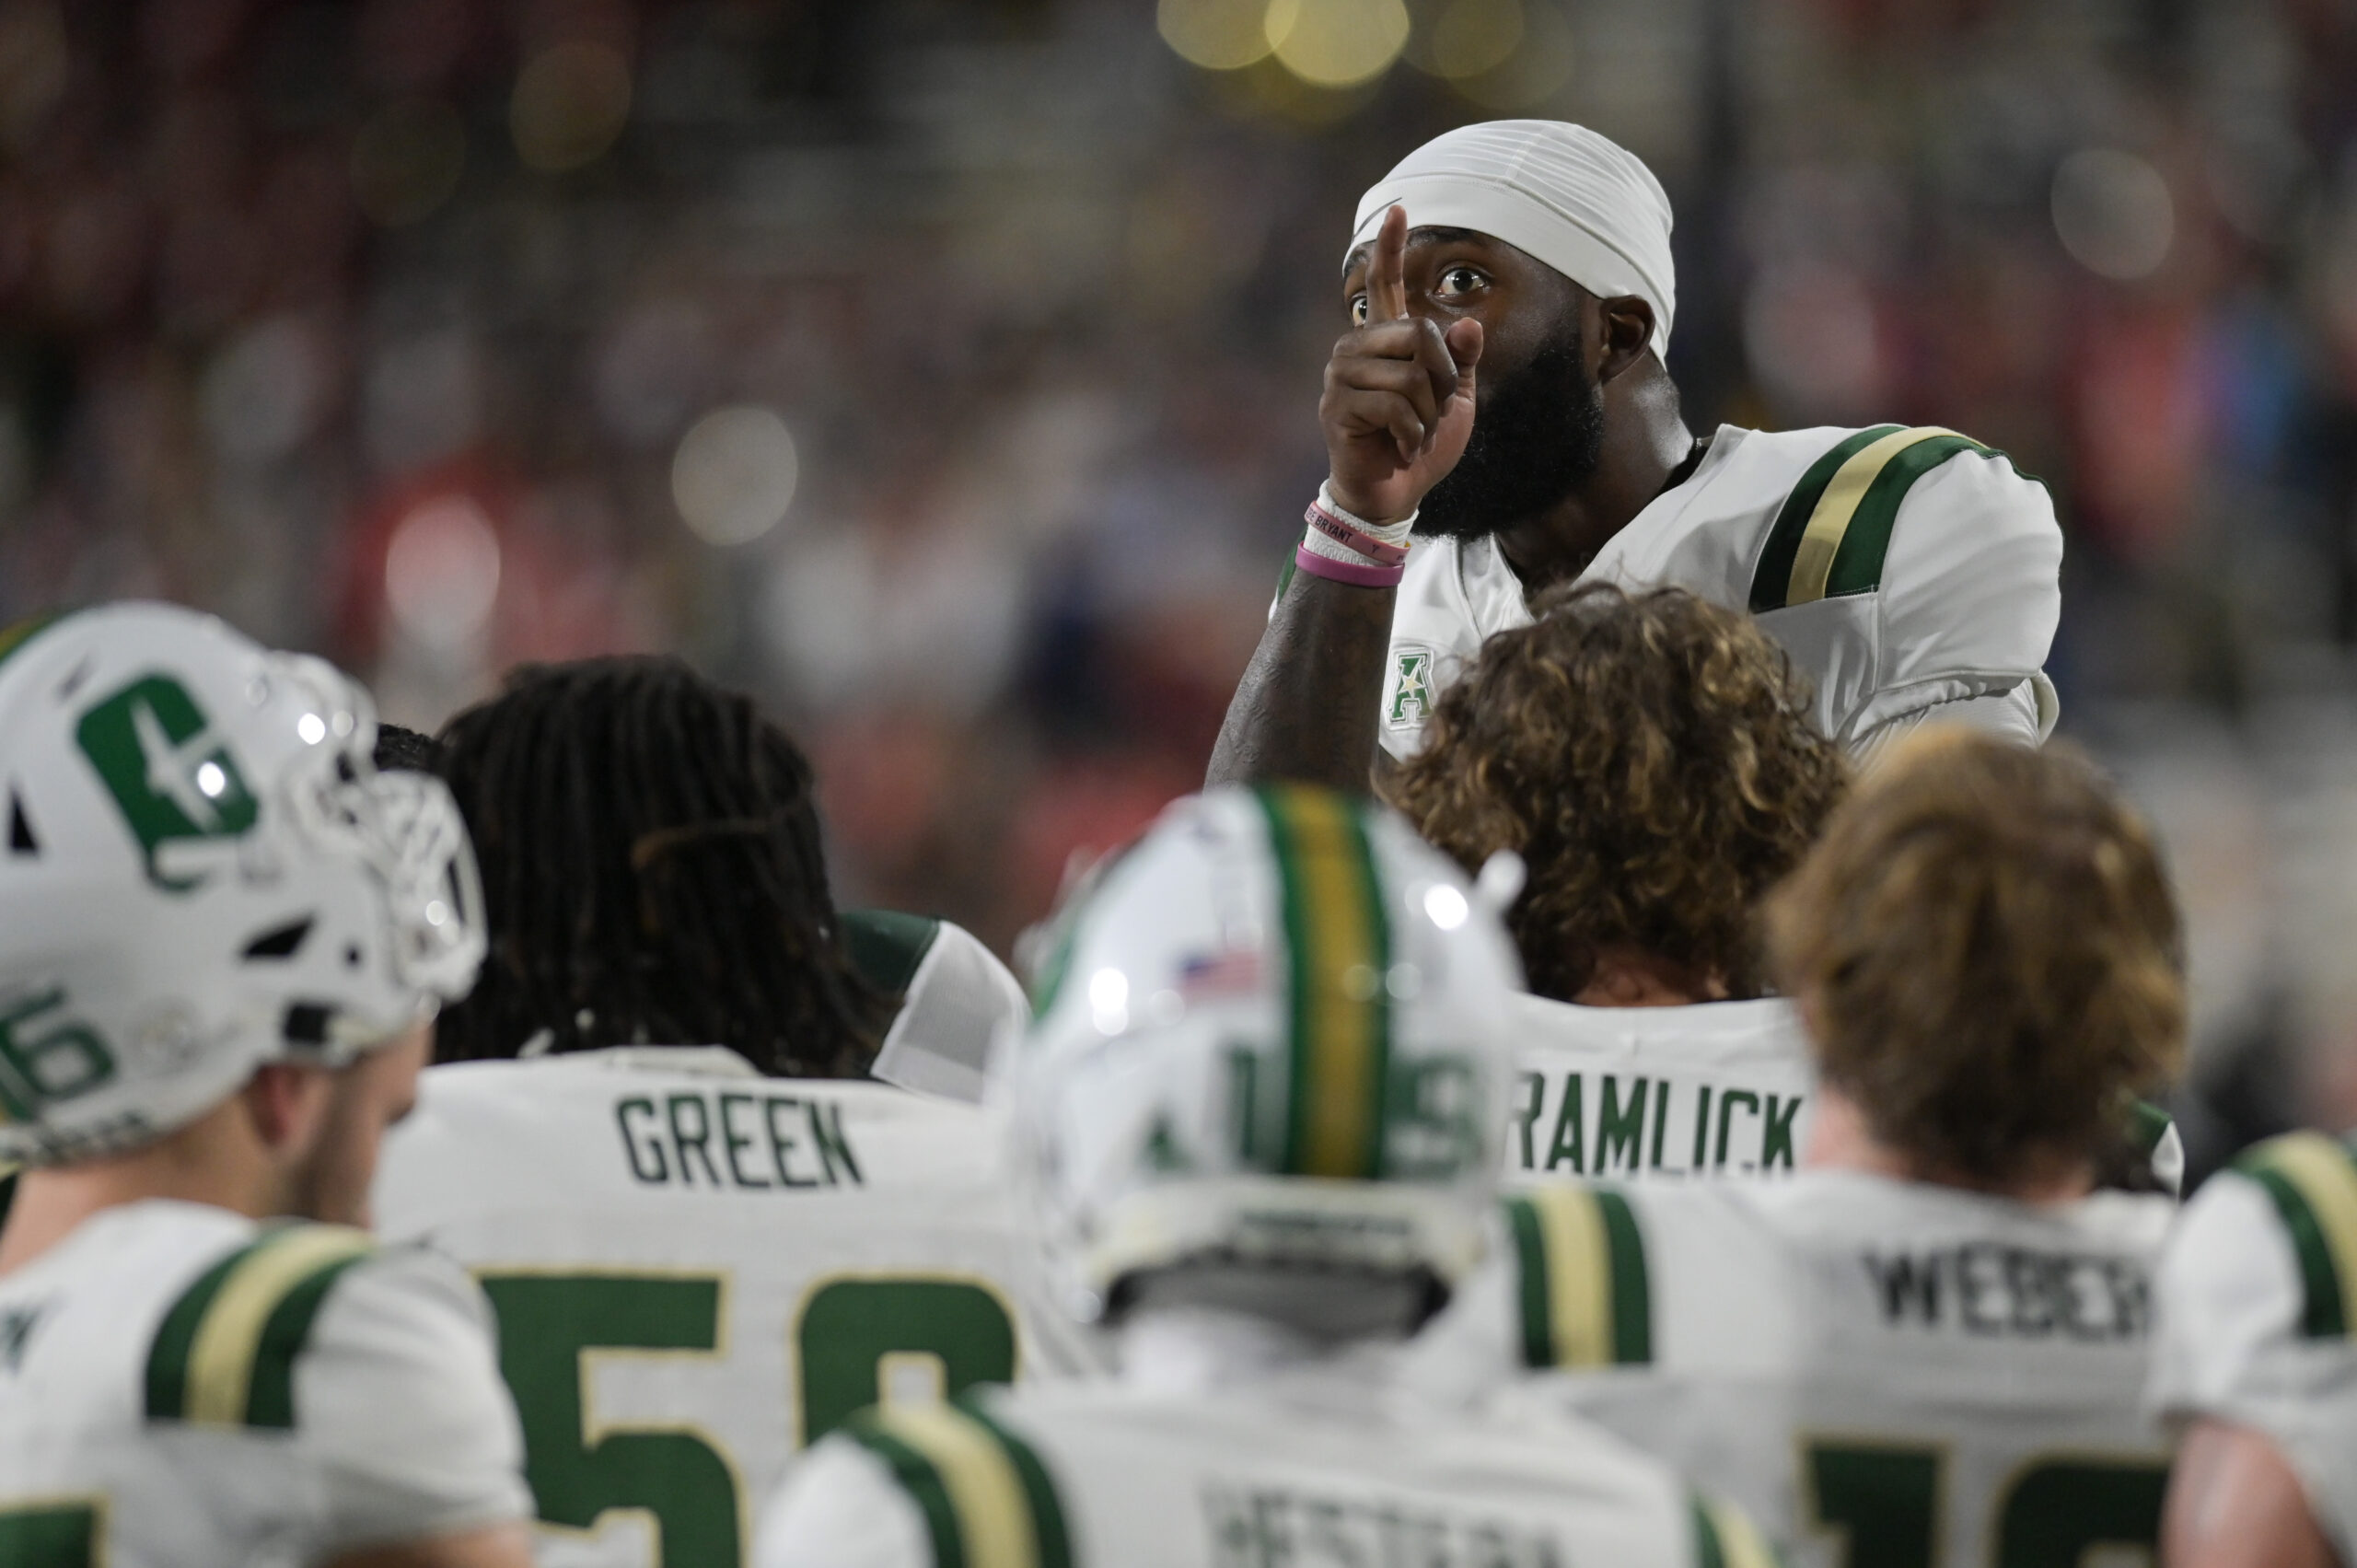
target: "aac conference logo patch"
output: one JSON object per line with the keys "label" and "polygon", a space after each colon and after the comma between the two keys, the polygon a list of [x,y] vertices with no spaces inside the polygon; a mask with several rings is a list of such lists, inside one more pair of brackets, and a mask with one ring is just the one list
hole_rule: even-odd
{"label": "aac conference logo patch", "polygon": [[1434,649],[1419,644],[1394,644],[1392,650],[1394,668],[1385,709],[1385,721],[1389,727],[1405,728],[1420,726],[1429,717],[1437,694],[1434,686]]}
{"label": "aac conference logo patch", "polygon": [[142,676],[86,712],[76,729],[77,743],[106,785],[144,851],[149,880],[168,891],[187,891],[202,879],[168,877],[157,865],[159,847],[175,840],[235,839],[254,827],[259,809],[225,740],[215,735],[208,716],[181,684],[162,673]]}

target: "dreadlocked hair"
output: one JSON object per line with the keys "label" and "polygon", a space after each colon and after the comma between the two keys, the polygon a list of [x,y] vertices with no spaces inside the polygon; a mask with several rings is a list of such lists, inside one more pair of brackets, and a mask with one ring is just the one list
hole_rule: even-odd
{"label": "dreadlocked hair", "polygon": [[441,769],[469,825],[482,869],[491,947],[472,994],[440,1015],[435,1055],[442,1061],[501,1058],[635,1043],[726,1045],[773,1076],[851,1077],[865,1074],[890,1005],[854,972],[828,888],[809,763],[784,732],[761,718],[750,698],[721,689],[674,658],[632,656],[521,668],[500,695],[457,715],[441,735]]}
{"label": "dreadlocked hair", "polygon": [[433,738],[401,726],[380,722],[373,751],[373,762],[380,772],[403,770],[427,773],[438,772],[440,747]]}

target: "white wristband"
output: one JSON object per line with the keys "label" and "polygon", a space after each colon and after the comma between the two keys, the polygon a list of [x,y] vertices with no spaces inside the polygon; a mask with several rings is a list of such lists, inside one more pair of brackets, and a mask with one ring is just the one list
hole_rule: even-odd
{"label": "white wristband", "polygon": [[1380,524],[1366,521],[1342,507],[1335,501],[1329,481],[1320,482],[1319,503],[1353,527],[1387,544],[1404,547],[1418,515],[1417,509],[1393,523]]}

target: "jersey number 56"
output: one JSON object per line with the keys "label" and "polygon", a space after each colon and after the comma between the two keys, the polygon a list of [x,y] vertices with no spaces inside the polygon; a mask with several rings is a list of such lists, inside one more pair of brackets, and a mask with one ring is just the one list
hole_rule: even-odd
{"label": "jersey number 56", "polygon": [[[592,1438],[584,1411],[583,1353],[602,1350],[714,1352],[720,1344],[723,1285],[718,1275],[486,1274],[480,1281],[497,1311],[503,1370],[525,1428],[527,1472],[543,1522],[586,1530],[609,1509],[643,1509],[656,1518],[664,1568],[737,1568],[742,1559],[738,1468],[702,1434],[678,1430],[609,1430]],[[1010,1381],[1016,1370],[1016,1336],[1006,1308],[993,1293],[971,1281],[917,1277],[851,1277],[824,1282],[807,1295],[790,1340],[801,1442],[814,1442],[859,1409],[884,1399],[884,1368],[897,1359],[932,1362],[944,1398],[977,1383]]]}

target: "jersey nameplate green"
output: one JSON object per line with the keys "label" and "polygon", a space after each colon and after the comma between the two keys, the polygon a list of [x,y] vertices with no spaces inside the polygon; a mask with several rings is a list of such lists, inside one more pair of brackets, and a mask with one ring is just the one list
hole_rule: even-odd
{"label": "jersey nameplate green", "polygon": [[843,1124],[841,1103],[814,1097],[750,1090],[699,1089],[621,1096],[613,1106],[623,1156],[637,1184],[737,1191],[801,1191],[864,1184],[860,1165]]}

